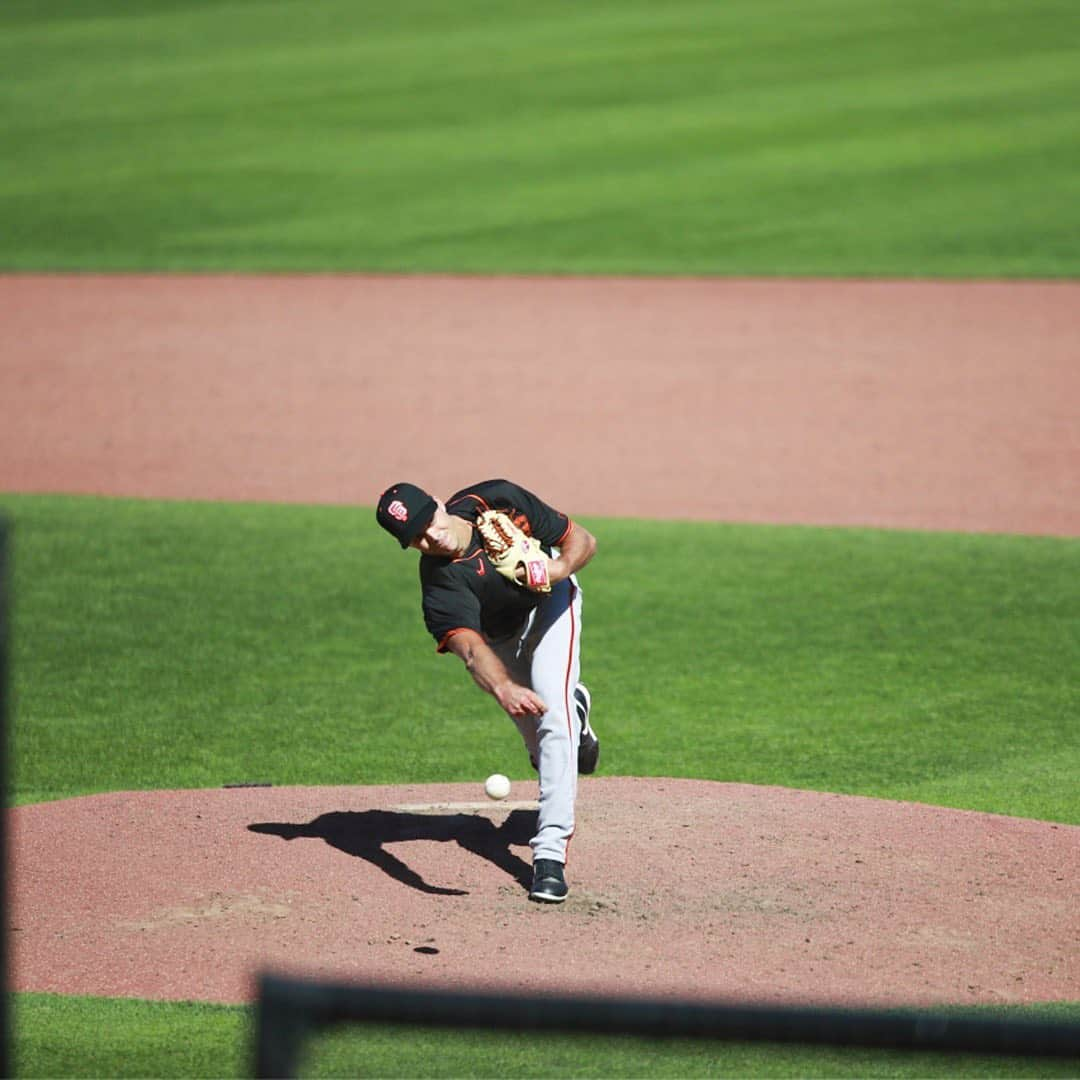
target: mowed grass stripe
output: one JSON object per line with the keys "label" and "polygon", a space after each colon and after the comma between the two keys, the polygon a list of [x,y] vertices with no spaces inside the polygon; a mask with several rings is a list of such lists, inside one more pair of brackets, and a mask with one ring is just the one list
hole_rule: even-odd
{"label": "mowed grass stripe", "polygon": [[1079,158],[1080,49],[1068,32],[1069,10],[1053,0],[1000,3],[803,3],[519,5],[409,3],[391,11],[330,0],[317,7],[251,0],[223,5],[57,5],[41,20],[26,2],[6,5],[0,19],[6,98],[0,129],[12,153],[0,185],[0,266],[16,269],[340,269],[514,272],[1001,275],[1073,276],[1080,254],[1071,240],[1080,224],[1072,182]]}

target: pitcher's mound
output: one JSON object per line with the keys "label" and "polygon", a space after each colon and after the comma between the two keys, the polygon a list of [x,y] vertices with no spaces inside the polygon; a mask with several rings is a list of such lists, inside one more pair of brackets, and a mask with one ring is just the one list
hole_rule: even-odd
{"label": "pitcher's mound", "polygon": [[509,801],[490,802],[478,783],[394,787],[240,788],[107,794],[15,808],[9,812],[15,872],[11,893],[12,990],[245,1003],[259,971],[488,990],[617,994],[876,1006],[1080,1000],[1080,968],[1074,963],[1080,932],[1074,885],[1080,878],[1080,827],[871,799],[735,784],[669,779],[587,778],[580,782],[578,824],[566,873],[573,892],[562,906],[527,901],[536,783],[516,781]]}

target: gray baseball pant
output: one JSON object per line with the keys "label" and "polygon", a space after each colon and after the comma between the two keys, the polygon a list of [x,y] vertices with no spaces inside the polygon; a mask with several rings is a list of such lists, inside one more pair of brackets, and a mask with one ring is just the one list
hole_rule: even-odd
{"label": "gray baseball pant", "polygon": [[577,755],[581,732],[572,695],[580,679],[580,647],[582,592],[574,576],[554,585],[550,594],[543,597],[518,636],[491,643],[514,680],[534,690],[548,707],[542,717],[529,716],[514,718],[531,760],[537,765],[539,776],[539,814],[537,834],[530,840],[534,859],[551,859],[565,864],[569,842],[574,830],[577,787]]}

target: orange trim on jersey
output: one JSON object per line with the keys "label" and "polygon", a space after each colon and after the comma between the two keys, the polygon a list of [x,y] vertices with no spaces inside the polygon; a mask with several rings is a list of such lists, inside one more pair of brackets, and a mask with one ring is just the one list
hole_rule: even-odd
{"label": "orange trim on jersey", "polygon": [[463,555],[452,559],[451,562],[455,563],[468,561],[483,553],[484,549],[481,544],[478,544]]}
{"label": "orange trim on jersey", "polygon": [[[446,509],[449,514],[451,506],[455,506],[468,499],[475,501],[482,508],[482,512],[494,509],[485,499],[475,493],[469,492],[447,505]],[[518,511],[514,517],[514,523],[528,535],[532,536],[532,524],[524,513]],[[574,526],[568,517],[568,524],[566,529],[559,539],[553,546],[559,546]],[[564,516],[558,510],[554,512],[559,516]]]}
{"label": "orange trim on jersey", "polygon": [[447,644],[451,638],[462,632],[469,632],[478,633],[470,627],[458,627],[449,631],[441,638],[437,644],[437,653],[443,653],[447,651]]}
{"label": "orange trim on jersey", "polygon": [[472,499],[477,502],[486,510],[491,508],[487,502],[480,496],[470,492],[463,495],[457,500],[447,505],[447,509],[449,513],[449,507],[467,499]]}

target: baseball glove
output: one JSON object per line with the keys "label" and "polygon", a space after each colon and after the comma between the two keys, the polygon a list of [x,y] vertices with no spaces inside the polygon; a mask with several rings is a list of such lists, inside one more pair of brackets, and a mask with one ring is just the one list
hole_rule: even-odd
{"label": "baseball glove", "polygon": [[[551,591],[549,561],[537,540],[525,534],[504,512],[489,509],[478,516],[477,523],[488,557],[498,572],[511,581],[531,591],[547,593]],[[524,566],[524,575],[522,581],[517,577],[518,568]]]}

